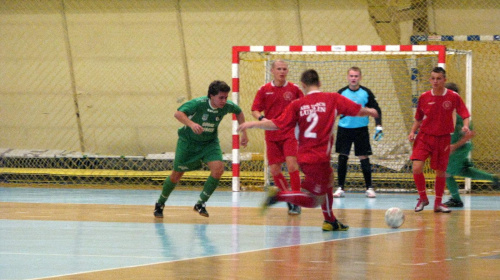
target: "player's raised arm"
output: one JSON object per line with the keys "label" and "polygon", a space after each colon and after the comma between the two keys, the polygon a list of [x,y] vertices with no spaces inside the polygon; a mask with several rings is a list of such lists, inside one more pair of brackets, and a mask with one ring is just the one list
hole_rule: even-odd
{"label": "player's raised arm", "polygon": [[173,116],[183,124],[191,128],[192,130],[195,134],[199,134],[203,133],[203,127],[200,125],[192,121],[184,112],[180,111],[176,111]]}
{"label": "player's raised arm", "polygon": [[376,109],[372,108],[370,108],[364,107],[363,109],[362,107],[356,116],[371,116],[378,119],[379,115]]}
{"label": "player's raised arm", "polygon": [[264,120],[262,121],[255,121],[247,122],[240,124],[237,130],[239,132],[243,131],[247,129],[257,128],[265,130],[278,130],[278,127],[270,120]]}

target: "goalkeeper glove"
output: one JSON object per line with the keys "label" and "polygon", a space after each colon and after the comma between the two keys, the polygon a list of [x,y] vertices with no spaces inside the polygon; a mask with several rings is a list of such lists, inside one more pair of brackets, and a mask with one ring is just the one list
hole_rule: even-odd
{"label": "goalkeeper glove", "polygon": [[381,126],[377,126],[375,130],[375,135],[374,133],[373,139],[376,141],[378,141],[382,139],[384,135],[383,130]]}

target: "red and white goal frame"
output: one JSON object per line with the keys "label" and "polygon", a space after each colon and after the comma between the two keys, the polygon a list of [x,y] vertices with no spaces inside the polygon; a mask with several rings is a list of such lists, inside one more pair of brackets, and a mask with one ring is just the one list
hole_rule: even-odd
{"label": "red and white goal frame", "polygon": [[[311,53],[317,52],[344,53],[371,53],[382,52],[405,53],[436,54],[438,59],[438,66],[445,68],[446,48],[444,45],[319,45],[315,46],[233,46],[232,51],[232,101],[239,105],[239,73],[240,53],[245,52],[275,52],[292,53],[296,52]],[[238,123],[235,115],[233,113],[232,124],[232,190],[236,192],[240,190],[240,158],[239,135],[237,132]]]}

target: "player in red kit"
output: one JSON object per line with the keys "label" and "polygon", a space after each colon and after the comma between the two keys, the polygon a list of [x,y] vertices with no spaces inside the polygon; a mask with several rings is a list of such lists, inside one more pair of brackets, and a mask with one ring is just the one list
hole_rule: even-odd
{"label": "player in red kit", "polygon": [[340,114],[352,116],[367,116],[378,117],[377,110],[370,108],[364,108],[338,93],[326,93],[320,91],[320,83],[318,74],[315,70],[311,69],[301,73],[301,84],[306,96],[292,102],[277,119],[248,122],[239,126],[238,131],[253,128],[259,128],[269,130],[288,130],[298,125],[299,134],[298,139],[298,152],[297,157],[298,163],[305,177],[301,187],[309,192],[293,192],[276,189],[270,190],[269,194],[263,205],[263,210],[278,202],[283,201],[309,208],[314,208],[321,204],[324,220],[322,227],[323,231],[346,231],[349,227],[338,221],[332,211],[333,197],[333,170],[330,163],[330,157],[334,139],[333,130],[336,117]]}
{"label": "player in red kit", "polygon": [[[274,119],[278,117],[292,101],[305,96],[298,86],[286,80],[289,71],[287,63],[282,60],[275,60],[271,65],[271,74],[274,76],[272,81],[264,85],[258,90],[253,102],[251,110],[254,118],[260,121],[268,119]],[[289,189],[288,184],[282,172],[282,164],[285,163],[290,177],[290,183],[292,191],[300,192],[300,175],[296,156],[297,154],[297,140],[294,133],[294,127],[287,130],[265,131],[266,151],[270,172],[276,186],[284,191]],[[296,205],[288,204],[290,215],[298,215],[301,211],[300,207]]]}
{"label": "player in red kit", "polygon": [[413,162],[413,176],[419,195],[418,203],[415,208],[415,212],[419,212],[423,210],[425,206],[429,204],[426,192],[426,185],[423,170],[426,159],[430,157],[430,166],[436,172],[435,185],[435,193],[434,212],[450,213],[452,211],[442,204],[442,197],[444,193],[446,177],[446,171],[449,159],[450,149],[451,134],[454,130],[453,115],[456,109],[457,114],[461,116],[463,120],[462,133],[469,133],[469,120],[470,114],[461,97],[454,91],[445,88],[446,76],[446,71],[440,67],[435,67],[431,73],[430,81],[433,89],[424,93],[419,97],[417,108],[415,115],[415,120],[408,137],[410,142],[414,142],[412,154],[410,158]]}

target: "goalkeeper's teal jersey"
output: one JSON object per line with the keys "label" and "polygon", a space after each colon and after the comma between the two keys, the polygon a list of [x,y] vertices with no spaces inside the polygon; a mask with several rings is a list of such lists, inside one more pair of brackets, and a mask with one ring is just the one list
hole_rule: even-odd
{"label": "goalkeeper's teal jersey", "polygon": [[241,113],[241,108],[228,99],[224,108],[213,108],[210,104],[209,98],[205,96],[193,99],[185,103],[178,108],[178,110],[184,113],[194,122],[202,126],[204,130],[202,134],[195,134],[190,127],[186,126],[181,127],[178,131],[179,137],[189,141],[204,142],[218,140],[218,127],[222,119],[225,115],[230,113],[239,114]]}

